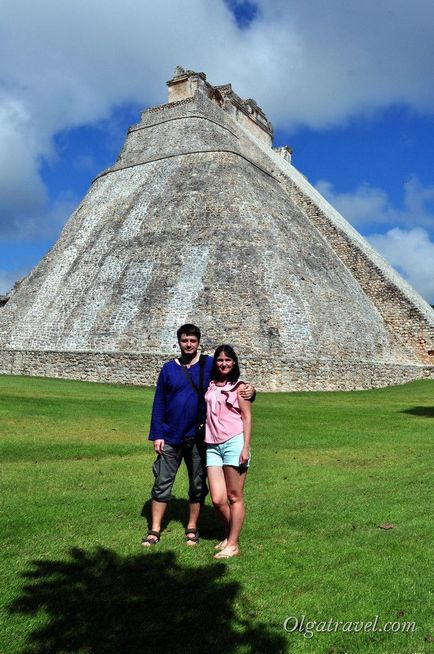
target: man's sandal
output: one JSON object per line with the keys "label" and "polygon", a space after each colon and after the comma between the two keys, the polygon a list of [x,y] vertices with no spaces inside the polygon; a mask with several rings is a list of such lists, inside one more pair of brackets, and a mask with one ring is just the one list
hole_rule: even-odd
{"label": "man's sandal", "polygon": [[141,545],[144,547],[150,547],[156,545],[160,540],[160,536],[161,532],[160,531],[152,530],[147,531],[147,535],[143,537],[141,541]]}
{"label": "man's sandal", "polygon": [[190,546],[197,545],[199,542],[199,532],[197,529],[193,528],[188,528],[185,530],[185,534],[186,544]]}

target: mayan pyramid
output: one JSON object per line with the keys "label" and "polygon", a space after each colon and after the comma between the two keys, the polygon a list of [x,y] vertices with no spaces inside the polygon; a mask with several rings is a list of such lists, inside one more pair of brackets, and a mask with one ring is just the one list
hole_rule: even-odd
{"label": "mayan pyramid", "polygon": [[239,351],[245,373],[260,390],[349,389],[388,385],[434,375],[434,311],[325,200],[292,165],[289,147],[272,148],[273,127],[253,99],[241,100],[229,85],[212,86],[203,74],[177,68],[168,85],[168,103],[143,111],[140,123],[131,127],[115,165],[99,174],[80,205],[68,221],[57,243],[14,291],[0,311],[0,372],[143,384],[154,384],[159,366],[176,352],[176,327],[185,322],[194,322],[202,328],[204,350],[210,352],[221,342],[230,342]]}

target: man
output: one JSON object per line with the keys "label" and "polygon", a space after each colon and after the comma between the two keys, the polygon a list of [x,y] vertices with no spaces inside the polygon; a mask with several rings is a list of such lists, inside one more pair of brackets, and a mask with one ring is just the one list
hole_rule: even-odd
{"label": "man", "polygon": [[[187,466],[189,481],[189,514],[185,536],[187,545],[195,545],[200,541],[197,526],[201,505],[208,491],[206,484],[206,471],[204,459],[204,444],[197,426],[204,421],[204,404],[203,397],[209,383],[212,369],[213,357],[198,354],[201,334],[199,328],[192,324],[184,324],[177,331],[177,337],[182,356],[164,364],[159,375],[153,405],[149,438],[153,443],[157,458],[153,466],[155,482],[151,492],[151,528],[142,540],[142,546],[149,547],[156,544],[160,539],[162,521],[170,498],[177,471],[183,458]],[[255,389],[247,384],[243,394],[246,399],[251,399]]]}

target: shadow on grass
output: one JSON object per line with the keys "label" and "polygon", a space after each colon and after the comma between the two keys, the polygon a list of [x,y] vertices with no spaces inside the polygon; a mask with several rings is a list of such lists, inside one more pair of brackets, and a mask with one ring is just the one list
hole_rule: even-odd
{"label": "shadow on grass", "polygon": [[[221,540],[224,534],[219,526],[214,508],[205,504],[202,508],[198,525],[200,533],[200,538],[208,540],[212,539]],[[181,523],[185,528],[187,524],[189,505],[187,499],[180,499],[173,497],[169,502],[162,524],[162,531],[166,530],[172,521]],[[148,522],[148,526],[150,526],[151,506],[151,500],[148,500],[143,506],[141,514]]]}
{"label": "shadow on grass", "polygon": [[404,413],[417,416],[434,417],[434,407],[415,406],[417,407],[413,407],[400,411]]}
{"label": "shadow on grass", "polygon": [[24,573],[25,583],[21,594],[8,609],[12,613],[35,615],[42,611],[48,619],[31,633],[22,654],[63,654],[67,652],[85,652],[89,654],[141,654],[147,652],[159,654],[168,653],[210,654],[239,652],[255,654],[286,652],[285,638],[273,628],[255,621],[247,614],[240,618],[235,615],[234,604],[239,602],[240,585],[236,582],[224,580],[226,566],[222,563],[194,568],[180,566],[172,552],[154,552],[123,558],[113,551],[101,548],[91,551],[73,548],[67,560],[44,560],[32,562],[32,569]]}

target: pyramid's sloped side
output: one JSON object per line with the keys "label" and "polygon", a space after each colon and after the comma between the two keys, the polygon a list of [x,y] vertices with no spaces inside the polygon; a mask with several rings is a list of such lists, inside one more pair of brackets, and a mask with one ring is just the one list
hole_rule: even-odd
{"label": "pyramid's sloped side", "polygon": [[330,247],[293,204],[276,180],[260,171],[243,158],[229,152],[204,152],[169,158],[113,172],[98,179],[64,231],[58,243],[24,283],[1,317],[14,315],[7,325],[1,320],[1,338],[6,346],[17,349],[173,352],[176,327],[193,314],[206,333],[205,343],[218,343],[222,337],[237,342],[244,354],[303,357],[310,359],[339,357],[365,361],[394,359],[381,317]]}

